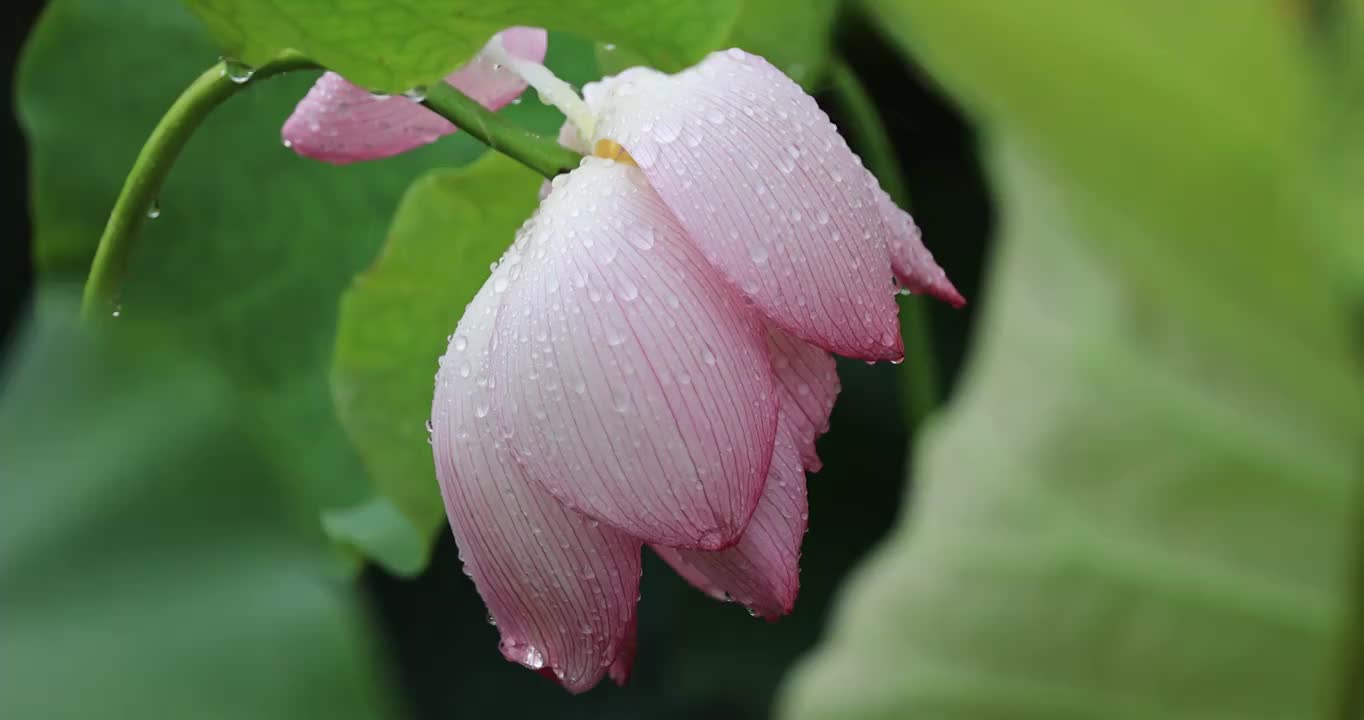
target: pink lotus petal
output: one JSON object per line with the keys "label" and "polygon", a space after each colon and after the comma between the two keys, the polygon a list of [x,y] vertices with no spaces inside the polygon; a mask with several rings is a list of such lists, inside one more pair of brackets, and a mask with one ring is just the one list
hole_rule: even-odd
{"label": "pink lotus petal", "polygon": [[782,414],[771,467],[762,498],[745,532],[734,547],[715,552],[676,549],[654,546],[654,550],[691,584],[717,599],[738,601],[756,615],[772,620],[791,611],[799,588],[799,567],[800,546],[807,526],[806,481],[799,454],[788,429],[788,415]]}
{"label": "pink lotus petal", "polygon": [[577,170],[560,177],[503,262],[510,275],[493,353],[494,410],[518,459],[530,477],[572,508],[644,540],[680,547],[718,549],[736,541],[758,502],[773,451],[777,405],[761,320],[704,260],[636,167],[589,157]]}
{"label": "pink lotus petal", "polygon": [[590,103],[600,116],[593,140],[610,139],[627,150],[709,260],[775,324],[803,340],[838,354],[872,360],[903,357],[884,224],[877,206],[876,186],[823,112],[800,87],[764,60],[736,49],[713,54],[693,68],[673,76],[638,71],[603,82]]}
{"label": "pink lotus petal", "polygon": [[572,692],[586,691],[609,671],[615,676],[626,671],[634,653],[635,611],[640,573],[640,541],[570,511],[524,475],[507,448],[490,415],[488,355],[500,294],[493,290],[506,280],[506,272],[498,271],[468,307],[440,364],[432,413],[432,443],[441,492],[467,574],[472,578],[501,634],[500,650],[508,659],[550,675]]}
{"label": "pink lotus petal", "polygon": [[967,303],[947,277],[945,272],[936,262],[931,253],[922,243],[922,233],[910,215],[895,204],[888,194],[878,188],[880,209],[890,232],[888,247],[890,251],[893,271],[903,287],[914,293],[930,295],[959,308]]}
{"label": "pink lotus petal", "polygon": [[609,677],[618,685],[623,686],[628,680],[632,670],[637,648],[638,633],[637,628],[637,616],[632,619],[624,640],[620,647],[616,657],[612,662],[608,670]]}
{"label": "pink lotus petal", "polygon": [[774,327],[769,327],[767,339],[779,395],[783,421],[788,427],[806,470],[817,472],[822,465],[816,452],[815,442],[828,428],[829,417],[841,386],[836,370],[835,360],[828,352],[791,336]]}
{"label": "pink lotus petal", "polygon": [[[557,144],[585,155],[591,154],[588,148],[586,148],[577,128],[571,121],[565,121],[561,126],[557,138]],[[538,192],[538,199],[542,202],[549,194],[552,188],[550,181],[547,180],[541,183]]]}
{"label": "pink lotus petal", "polygon": [[[425,145],[456,131],[455,125],[402,95],[377,97],[332,72],[326,72],[315,84],[285,123],[282,132],[284,143],[302,156],[337,164],[388,157]],[[448,76],[445,80],[489,109],[496,110],[511,102],[524,91],[526,84],[519,76],[480,55]],[[513,27],[500,33],[489,42],[501,41],[512,55],[539,62],[545,58],[547,31],[537,28]]]}

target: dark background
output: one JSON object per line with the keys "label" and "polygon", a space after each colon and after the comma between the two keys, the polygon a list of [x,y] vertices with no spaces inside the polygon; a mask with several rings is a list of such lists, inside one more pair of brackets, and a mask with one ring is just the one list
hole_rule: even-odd
{"label": "dark background", "polygon": [[[845,362],[840,369],[845,389],[820,450],[827,470],[810,478],[811,523],[802,563],[802,593],[794,614],[773,625],[750,619],[739,607],[718,605],[688,588],[652,556],[647,557],[642,589],[640,654],[631,683],[624,690],[604,685],[583,698],[571,699],[555,686],[497,657],[495,631],[483,623],[484,609],[461,571],[451,537],[444,533],[429,570],[415,581],[399,580],[371,567],[363,576],[381,629],[394,656],[394,678],[415,717],[452,718],[471,708],[551,710],[554,717],[633,717],[638,708],[668,708],[663,716],[720,719],[765,716],[773,692],[791,663],[818,640],[836,588],[896,519],[902,492],[908,430],[896,403],[896,368]],[[907,171],[914,213],[938,258],[967,297],[977,299],[992,215],[970,129],[916,68],[909,67],[868,27],[840,27],[838,48],[869,85]],[[0,265],[0,337],[6,350],[11,345],[33,287],[26,186],[27,168],[24,141],[11,111],[4,115],[5,208],[11,227]],[[960,368],[974,312],[932,308],[938,366],[947,389]],[[5,48],[5,98],[13,105],[13,64],[43,3],[32,0],[11,5]]]}
{"label": "dark background", "polygon": [[5,25],[3,86],[6,109],[3,120],[4,188],[3,212],[9,223],[9,233],[0,258],[0,339],[1,347],[8,348],[19,312],[33,285],[27,195],[27,160],[24,142],[13,111],[14,93],[14,68],[23,43],[43,4],[38,0],[18,0],[10,5],[11,21]]}

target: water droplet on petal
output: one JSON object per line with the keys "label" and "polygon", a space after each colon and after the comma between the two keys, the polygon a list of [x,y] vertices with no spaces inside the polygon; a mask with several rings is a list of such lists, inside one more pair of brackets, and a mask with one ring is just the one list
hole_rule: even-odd
{"label": "water droplet on petal", "polygon": [[616,411],[623,414],[628,413],[631,407],[628,392],[621,388],[617,387],[613,387],[611,391],[613,406]]}
{"label": "water droplet on petal", "polygon": [[644,227],[631,234],[630,239],[633,245],[642,250],[647,250],[652,248],[655,243],[655,233],[650,227]]}
{"label": "water droplet on petal", "polygon": [[675,141],[679,136],[679,131],[677,127],[670,123],[664,123],[655,127],[653,135],[658,142],[666,144]]}
{"label": "water droplet on petal", "polygon": [[427,91],[427,87],[425,86],[418,85],[404,92],[404,95],[409,99],[415,102],[420,103],[426,99]]}

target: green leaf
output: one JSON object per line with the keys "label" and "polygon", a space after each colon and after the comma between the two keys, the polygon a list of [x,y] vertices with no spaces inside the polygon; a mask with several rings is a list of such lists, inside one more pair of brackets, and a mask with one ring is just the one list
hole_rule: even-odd
{"label": "green leaf", "polygon": [[419,575],[427,566],[432,545],[429,532],[423,532],[386,497],[374,496],[359,505],[347,509],[323,511],[322,525],[329,537],[350,551],[357,566],[366,559],[373,559],[391,572],[409,578]]}
{"label": "green leaf", "polygon": [[1364,234],[1364,206],[1358,202],[1359,189],[1364,186],[1364,94],[1358,90],[1364,86],[1364,7],[1357,3],[1339,3],[1330,5],[1319,4],[1320,19],[1316,37],[1322,90],[1327,100],[1327,108],[1319,114],[1321,129],[1312,164],[1320,169],[1315,183],[1303,184],[1300,202],[1320,206],[1324,235],[1334,233],[1339,240],[1331,250],[1337,258],[1331,264],[1334,278],[1364,316],[1364,244],[1358,241]]}
{"label": "green leaf", "polygon": [[789,679],[782,710],[788,718],[1341,718],[1356,630],[1364,468],[1358,450],[1364,404],[1350,307],[1332,287],[1329,249],[1359,240],[1346,226],[1323,219],[1298,189],[1315,171],[1304,161],[1314,103],[1289,18],[1276,15],[1281,3],[1141,4],[874,2],[880,21],[993,132],[995,190],[1002,200],[1004,235],[977,347],[956,400],[919,444],[912,514],[848,588],[826,644]]}
{"label": "green leaf", "polygon": [[[824,80],[832,45],[834,18],[840,0],[802,0],[794,3],[787,0],[743,0],[737,4],[741,9],[725,44],[739,47],[762,56],[808,90],[817,88]],[[611,44],[598,44],[597,59],[604,75],[612,75],[632,66],[652,64],[647,55]]]}
{"label": "green leaf", "polygon": [[5,618],[6,690],[0,694],[0,714],[8,718],[82,719],[91,717],[208,719],[326,717],[385,718],[391,709],[371,660],[371,642],[353,589],[336,583],[333,559],[292,528],[272,466],[245,429],[249,417],[225,379],[189,359],[143,342],[135,354],[128,343],[94,343],[74,329],[75,298],[47,298],[40,322],[25,333],[2,381],[6,391],[0,410],[0,614]]}
{"label": "green leaf", "polygon": [[[160,203],[161,213],[141,234],[123,299],[122,316],[147,320],[223,370],[257,416],[251,433],[293,488],[298,522],[320,533],[319,511],[355,507],[373,497],[361,464],[337,421],[327,380],[337,321],[337,300],[353,276],[373,260],[404,188],[432,166],[464,165],[483,150],[472,138],[459,134],[394,159],[337,167],[300,158],[280,145],[279,129],[316,74],[303,73],[267,80],[225,103],[193,138],[169,176]],[[159,117],[188,82],[214,62],[219,52],[200,24],[175,0],[57,0],[48,6],[25,51],[19,78],[18,106],[31,148],[35,258],[44,277],[82,280],[110,208],[136,153]],[[591,65],[589,46],[554,37],[550,64],[580,78]],[[517,121],[539,132],[553,133],[563,119],[554,111],[531,99],[507,109]],[[350,546],[372,532],[337,536]]]}
{"label": "green leaf", "polygon": [[444,517],[425,425],[430,416],[433,382],[438,360],[464,309],[488,277],[490,264],[498,259],[537,204],[540,176],[500,155],[490,154],[466,169],[433,171],[414,183],[399,208],[382,254],[374,266],[357,277],[342,299],[332,379],[336,402],[343,423],[377,487],[428,539]]}
{"label": "green leaf", "polygon": [[493,34],[512,25],[543,27],[632,48],[666,71],[684,68],[721,43],[732,24],[738,7],[730,0],[636,0],[626,3],[597,0],[523,0],[507,3],[478,0],[276,0],[265,4],[254,0],[185,0],[208,25],[228,53],[252,65],[260,65],[287,48],[297,50],[362,86],[393,92],[436,81],[475,55]]}
{"label": "green leaf", "polygon": [[740,15],[730,39],[732,44],[764,57],[794,80],[809,90],[823,82],[832,43],[833,20],[840,0],[743,0]]}
{"label": "green leaf", "polygon": [[[1153,232],[1150,245],[1138,245],[1112,235],[1095,234],[1095,240],[1122,262],[1125,282],[1141,283],[1164,309],[1199,315],[1230,342],[1247,328],[1216,320],[1233,314],[1249,320],[1264,314],[1287,326],[1290,320],[1278,297],[1311,291],[1277,272],[1301,249],[1290,242],[1267,246],[1258,253],[1244,253],[1242,237],[1300,232],[1297,208],[1282,203],[1290,173],[1310,153],[1308,65],[1290,15],[1277,0],[1240,3],[1234,13],[1222,4],[1159,0],[1137,3],[1058,3],[1036,0],[999,4],[890,0],[864,0],[876,20],[985,124],[1005,128],[1061,176],[1144,218]],[[1315,279],[1300,274],[1293,279],[1307,285]]]}
{"label": "green leaf", "polygon": [[[827,645],[789,679],[784,718],[1025,718],[1323,717],[1333,695],[1358,547],[1360,393],[1343,340],[1347,324],[1337,311],[1335,335],[1316,338],[1317,359],[1289,378],[1253,373],[1240,356],[1256,339],[1232,346],[1213,341],[1173,348],[1164,341],[1184,320],[1155,310],[1155,303],[1128,284],[1075,225],[1058,179],[1005,152],[995,174],[1005,196],[1008,235],[992,287],[983,334],[959,398],[921,441],[913,514],[846,590]],[[1330,378],[1343,402],[1314,397],[1319,377]]]}

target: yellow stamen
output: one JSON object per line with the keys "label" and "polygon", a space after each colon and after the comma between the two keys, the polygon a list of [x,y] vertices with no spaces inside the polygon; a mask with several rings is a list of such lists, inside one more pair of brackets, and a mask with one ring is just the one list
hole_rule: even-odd
{"label": "yellow stamen", "polygon": [[609,159],[633,166],[637,166],[637,164],[624,148],[616,142],[609,139],[600,139],[595,144],[593,154],[598,157]]}

